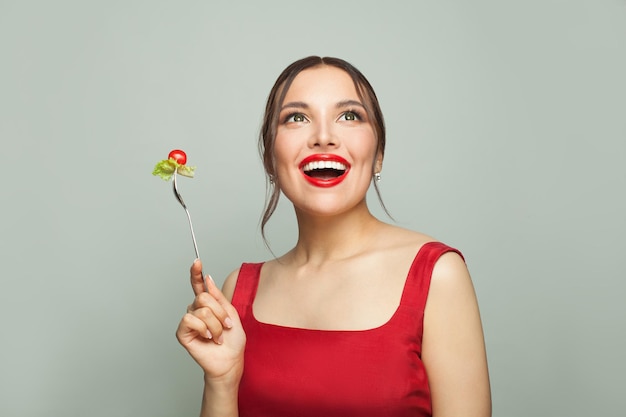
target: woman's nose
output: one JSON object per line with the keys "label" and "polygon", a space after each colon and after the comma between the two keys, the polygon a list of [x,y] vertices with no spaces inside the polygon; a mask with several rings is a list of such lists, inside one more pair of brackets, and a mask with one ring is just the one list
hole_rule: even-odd
{"label": "woman's nose", "polygon": [[318,122],[316,127],[313,131],[309,143],[312,148],[338,147],[339,143],[339,139],[336,137],[335,130],[332,122]]}

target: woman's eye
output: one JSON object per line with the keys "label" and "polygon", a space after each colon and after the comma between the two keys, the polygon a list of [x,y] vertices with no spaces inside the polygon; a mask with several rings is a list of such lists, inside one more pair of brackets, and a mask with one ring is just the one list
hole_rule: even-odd
{"label": "woman's eye", "polygon": [[352,111],[347,111],[343,113],[340,118],[341,119],[348,121],[355,121],[360,120],[360,117],[356,112]]}
{"label": "woman's eye", "polygon": [[305,116],[303,114],[299,113],[295,113],[290,115],[286,118],[285,122],[297,122],[295,123],[305,122],[306,120]]}

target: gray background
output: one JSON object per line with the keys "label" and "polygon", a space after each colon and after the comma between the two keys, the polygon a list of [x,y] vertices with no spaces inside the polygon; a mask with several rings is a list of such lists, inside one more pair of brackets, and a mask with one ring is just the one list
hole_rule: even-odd
{"label": "gray background", "polygon": [[[626,2],[617,0],[331,1],[300,2],[274,1],[0,1],[0,129],[2,172],[0,231],[0,416],[193,416],[199,411],[201,372],[175,340],[174,331],[191,298],[186,271],[194,257],[184,213],[173,198],[169,184],[151,176],[152,166],[173,148],[186,149],[190,164],[198,166],[196,179],[181,181],[181,190],[192,213],[206,270],[219,280],[243,261],[258,261],[271,257],[259,236],[258,222],[264,199],[264,179],[255,147],[265,98],[277,74],[293,60],[312,54],[341,56],[362,69],[377,90],[388,125],[388,147],[381,186],[385,202],[399,225],[425,232],[465,252],[479,297],[487,340],[495,416],[616,416],[624,414],[626,328],[624,245],[626,201]],[[283,202],[267,229],[272,249],[279,254],[294,243],[295,227],[290,206]],[[375,199],[370,198],[373,211],[383,213]]]}

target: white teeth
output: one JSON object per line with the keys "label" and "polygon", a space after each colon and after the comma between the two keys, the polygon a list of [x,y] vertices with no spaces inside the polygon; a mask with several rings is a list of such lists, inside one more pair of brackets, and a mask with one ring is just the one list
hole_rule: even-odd
{"label": "white teeth", "polygon": [[318,169],[330,169],[341,170],[345,171],[347,169],[345,165],[339,162],[333,161],[313,161],[303,166],[303,171],[310,171]]}

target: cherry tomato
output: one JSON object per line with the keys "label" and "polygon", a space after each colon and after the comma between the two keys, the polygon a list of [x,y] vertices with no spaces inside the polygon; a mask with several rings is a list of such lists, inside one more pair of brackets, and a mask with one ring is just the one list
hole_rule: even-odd
{"label": "cherry tomato", "polygon": [[168,155],[168,159],[174,159],[177,163],[181,165],[185,165],[187,160],[187,157],[185,152],[181,150],[176,149],[171,151]]}

